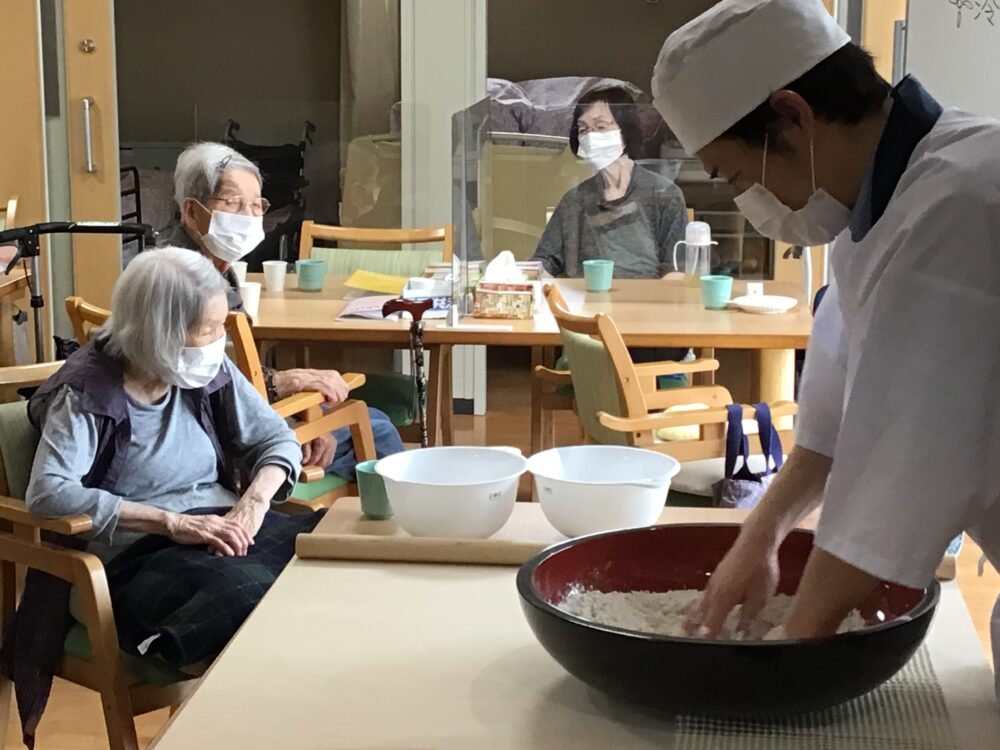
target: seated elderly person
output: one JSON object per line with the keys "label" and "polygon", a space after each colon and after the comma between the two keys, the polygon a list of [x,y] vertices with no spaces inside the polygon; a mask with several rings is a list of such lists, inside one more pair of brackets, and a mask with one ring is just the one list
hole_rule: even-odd
{"label": "seated elderly person", "polygon": [[569,138],[573,153],[590,164],[596,172],[594,176],[567,192],[560,201],[546,227],[533,256],[554,276],[579,277],[583,275],[583,261],[590,259],[609,259],[615,262],[614,274],[619,278],[660,278],[672,271],[672,254],[675,243],[684,239],[687,214],[683,193],[673,182],[638,165],[633,160],[641,145],[641,131],[633,100],[627,92],[619,88],[594,90],[583,96],[574,111]]}
{"label": "seated elderly person", "polygon": [[[27,508],[37,514],[50,517],[84,514],[93,520],[87,550],[104,559],[121,643],[126,652],[152,655],[179,669],[216,656],[293,555],[295,534],[313,527],[320,515],[288,516],[268,510],[288,496],[298,476],[302,451],[292,431],[225,356],[226,281],[205,258],[183,249],[171,248],[139,255],[124,272],[114,288],[111,318],[30,398],[28,415],[41,434],[26,496]],[[242,469],[249,482],[240,490],[233,478],[235,465]],[[161,595],[169,579],[171,597]]]}
{"label": "seated elderly person", "polygon": [[[262,182],[261,173],[255,165],[232,148],[218,143],[204,142],[190,146],[179,156],[174,175],[175,198],[179,211],[179,220],[161,233],[159,243],[194,250],[208,258],[228,283],[227,295],[229,310],[242,310],[238,281],[230,265],[250,253],[264,238],[263,217],[269,206],[261,194]],[[339,372],[310,369],[295,369],[280,371],[263,368],[271,403],[307,389],[324,393],[330,405],[342,402],[349,395],[347,386]],[[342,428],[329,435],[320,436],[303,448],[303,462],[308,465],[324,466],[330,472],[353,481],[356,462],[349,428]],[[378,409],[368,408],[377,455],[380,459],[404,449],[398,432],[388,416]]]}
{"label": "seated elderly person", "polygon": [[[575,108],[569,136],[572,152],[592,166],[597,174],[564,194],[539,240],[533,259],[541,261],[546,271],[555,276],[578,277],[583,276],[583,261],[591,259],[609,259],[614,261],[614,276],[618,278],[661,278],[676,270],[672,265],[674,244],[684,239],[687,216],[684,196],[675,183],[636,164],[633,160],[641,145],[641,131],[633,100],[629,93],[619,87],[594,90],[583,96]],[[645,349],[630,349],[633,360],[639,363],[682,359],[689,354],[685,349]],[[685,376],[660,376],[658,387],[667,388],[687,384]],[[562,370],[568,365],[564,359],[557,364]]]}

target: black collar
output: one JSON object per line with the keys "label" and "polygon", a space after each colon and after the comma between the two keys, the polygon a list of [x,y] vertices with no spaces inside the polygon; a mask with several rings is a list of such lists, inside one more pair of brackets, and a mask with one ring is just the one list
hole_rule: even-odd
{"label": "black collar", "polygon": [[853,242],[860,242],[884,214],[917,146],[932,130],[943,112],[943,106],[912,76],[906,76],[892,91],[892,109],[876,151],[875,158],[867,176],[853,214],[850,226]]}

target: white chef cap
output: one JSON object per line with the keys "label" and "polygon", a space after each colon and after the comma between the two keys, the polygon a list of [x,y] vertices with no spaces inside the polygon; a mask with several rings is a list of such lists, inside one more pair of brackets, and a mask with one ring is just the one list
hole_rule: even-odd
{"label": "white chef cap", "polygon": [[717,138],[768,99],[771,94],[794,81],[850,42],[850,36],[839,26],[820,0],[723,0],[711,9],[670,35],[663,45],[653,72],[652,89],[655,105],[688,153],[693,154]]}

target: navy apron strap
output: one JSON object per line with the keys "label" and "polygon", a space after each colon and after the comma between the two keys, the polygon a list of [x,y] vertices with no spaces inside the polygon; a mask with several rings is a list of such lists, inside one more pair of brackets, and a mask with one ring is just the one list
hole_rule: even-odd
{"label": "navy apron strap", "polygon": [[782,468],[783,460],[783,450],[778,432],[773,425],[772,415],[768,403],[759,403],[754,405],[758,427],[759,437],[766,466],[765,475]]}
{"label": "navy apron strap", "polygon": [[[725,475],[726,479],[739,478],[754,478],[749,473],[748,461],[749,457],[749,442],[743,430],[743,409],[741,405],[735,404],[727,405],[728,417],[726,444],[726,452]],[[738,472],[736,466],[738,458],[743,458],[742,465]]]}

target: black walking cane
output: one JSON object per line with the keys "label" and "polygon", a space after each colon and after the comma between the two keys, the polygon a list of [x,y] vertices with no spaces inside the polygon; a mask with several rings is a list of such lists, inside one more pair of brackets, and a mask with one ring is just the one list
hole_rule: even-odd
{"label": "black walking cane", "polygon": [[428,448],[427,409],[427,383],[424,359],[423,338],[424,323],[423,318],[424,313],[433,308],[433,300],[429,298],[414,300],[399,298],[387,301],[383,306],[382,311],[384,317],[401,312],[409,313],[412,317],[409,331],[410,335],[411,361],[416,382],[418,406],[420,422],[421,447]]}

